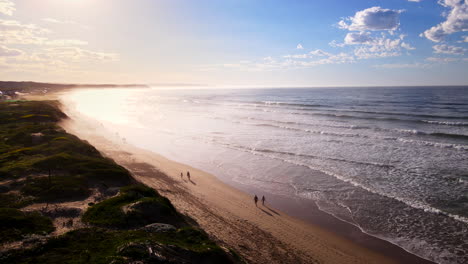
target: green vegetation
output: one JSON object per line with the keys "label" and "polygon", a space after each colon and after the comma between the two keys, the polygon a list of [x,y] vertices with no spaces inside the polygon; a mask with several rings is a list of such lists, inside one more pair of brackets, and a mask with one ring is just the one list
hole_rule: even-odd
{"label": "green vegetation", "polygon": [[0,180],[11,179],[15,180],[32,176],[43,175],[52,176],[47,179],[24,180],[26,185],[20,190],[25,194],[37,197],[38,201],[50,201],[54,199],[81,199],[87,194],[88,184],[102,183],[108,186],[122,186],[132,182],[131,176],[125,169],[109,159],[104,159],[94,147],[74,136],[67,133],[56,124],[59,120],[66,117],[57,107],[57,102],[30,102],[0,103]]}
{"label": "green vegetation", "polygon": [[14,193],[3,193],[5,194],[0,194],[0,208],[22,208],[34,202],[31,198],[24,197],[18,194]]}
{"label": "green vegetation", "polygon": [[135,185],[123,187],[118,196],[108,199],[89,208],[83,216],[83,221],[97,226],[104,226],[118,228],[126,228],[143,226],[154,222],[175,224],[180,225],[184,223],[183,217],[177,212],[168,199],[159,195],[155,190],[140,184],[141,185]]}
{"label": "green vegetation", "polygon": [[[21,240],[30,234],[45,235],[55,230],[52,220],[38,212],[26,212],[19,210],[34,203],[58,204],[67,201],[84,201],[94,192],[98,191],[103,198],[108,188],[117,187],[121,189],[117,196],[111,197],[96,204],[92,203],[82,217],[83,222],[89,224],[92,228],[76,229],[58,237],[43,237],[44,243],[33,244],[29,249],[21,248],[0,253],[0,263],[128,263],[137,261],[141,263],[225,263],[240,262],[236,253],[226,253],[219,247],[202,231],[190,227],[188,217],[178,213],[170,201],[154,190],[142,184],[136,184],[128,171],[111,160],[103,157],[93,146],[66,132],[58,126],[57,122],[66,117],[57,107],[57,102],[39,102],[18,101],[14,102],[0,102],[0,227],[0,244]],[[149,228],[140,228],[152,223],[165,223],[170,225],[168,229]],[[57,211],[46,214],[55,217]]]}
{"label": "green vegetation", "polygon": [[41,215],[37,212],[23,212],[17,209],[7,208],[0,208],[0,226],[2,227],[0,230],[0,236],[4,242],[17,240],[22,239],[24,235],[35,234],[46,234],[51,232],[55,229],[50,219]]}
{"label": "green vegetation", "polygon": [[[135,230],[119,231],[95,228],[79,229],[50,240],[40,248],[28,250],[20,250],[13,252],[5,259],[6,263],[12,262],[29,263],[129,263],[132,259],[152,263],[232,263],[228,255],[202,232],[192,228],[186,228],[164,233],[151,233]],[[154,256],[150,255],[148,247],[158,252],[159,260]]]}
{"label": "green vegetation", "polygon": [[79,176],[75,177],[54,176],[48,177],[29,178],[25,181],[25,185],[21,188],[21,192],[26,195],[36,197],[36,202],[51,202],[65,200],[74,200],[88,197],[90,192],[85,178]]}

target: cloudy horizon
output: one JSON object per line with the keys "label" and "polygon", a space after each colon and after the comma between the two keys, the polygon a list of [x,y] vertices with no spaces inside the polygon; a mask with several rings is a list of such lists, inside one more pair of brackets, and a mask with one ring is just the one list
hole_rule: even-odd
{"label": "cloudy horizon", "polygon": [[79,83],[177,83],[219,85],[286,86],[384,86],[407,85],[468,85],[467,57],[468,37],[468,0],[454,0],[346,1],[225,1],[198,1],[178,0],[174,1],[76,0],[44,0],[38,1],[16,0],[0,0],[0,80],[19,81],[37,81]]}

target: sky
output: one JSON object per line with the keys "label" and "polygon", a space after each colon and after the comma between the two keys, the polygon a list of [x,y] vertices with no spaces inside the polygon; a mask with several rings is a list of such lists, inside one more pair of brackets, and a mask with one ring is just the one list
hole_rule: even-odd
{"label": "sky", "polygon": [[468,85],[468,0],[291,0],[49,0],[0,0],[0,81],[36,81],[66,83],[111,83],[186,84],[220,86],[384,86],[407,85]]}

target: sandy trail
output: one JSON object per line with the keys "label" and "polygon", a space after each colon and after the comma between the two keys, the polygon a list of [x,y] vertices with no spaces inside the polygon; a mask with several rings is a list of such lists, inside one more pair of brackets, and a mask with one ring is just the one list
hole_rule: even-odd
{"label": "sandy trail", "polygon": [[[223,183],[214,176],[186,165],[169,160],[157,154],[134,147],[116,139],[112,140],[113,135],[104,136],[105,132],[96,130],[97,125],[64,109],[72,118],[62,123],[63,127],[69,132],[89,142],[105,155],[113,159],[132,173],[136,179],[156,189],[163,195],[169,198],[177,209],[193,218],[207,233],[220,243],[235,250],[250,263],[396,263],[391,259],[362,247],[318,227],[293,218],[267,204],[256,207],[251,196]],[[186,176],[187,170],[191,172],[191,181]],[[180,172],[184,172],[184,178],[180,177]]]}

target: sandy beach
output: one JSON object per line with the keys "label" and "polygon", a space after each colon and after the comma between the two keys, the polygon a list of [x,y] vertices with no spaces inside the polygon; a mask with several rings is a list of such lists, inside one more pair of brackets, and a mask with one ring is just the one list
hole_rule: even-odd
{"label": "sandy beach", "polygon": [[[384,241],[363,234],[357,235],[359,230],[319,212],[315,209],[306,214],[300,207],[281,197],[270,197],[266,204],[255,206],[252,196],[222,182],[213,175],[189,166],[169,160],[160,155],[131,146],[114,134],[108,133],[91,121],[64,107],[64,110],[71,118],[61,124],[66,130],[88,141],[104,154],[131,171],[136,179],[154,188],[170,199],[179,211],[190,216],[206,231],[221,244],[237,250],[249,263],[410,263],[426,263],[426,261]],[[287,208],[291,205],[288,213],[299,216],[303,219],[313,221],[302,221],[290,216],[277,207]],[[191,180],[187,179],[185,172],[191,173]],[[350,232],[347,237],[338,234]],[[185,173],[182,179],[180,173]],[[355,239],[362,243],[355,243]]]}

